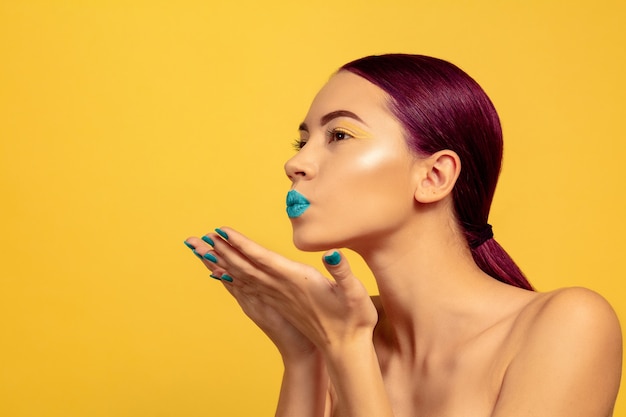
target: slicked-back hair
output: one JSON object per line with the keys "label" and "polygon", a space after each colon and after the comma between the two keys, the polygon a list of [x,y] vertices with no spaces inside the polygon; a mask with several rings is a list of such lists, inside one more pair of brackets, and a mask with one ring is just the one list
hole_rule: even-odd
{"label": "slicked-back hair", "polygon": [[420,55],[388,54],[361,58],[347,64],[340,69],[359,75],[385,91],[389,97],[389,108],[404,128],[408,147],[419,156],[428,156],[445,149],[453,150],[461,159],[461,171],[453,190],[454,208],[457,222],[461,227],[476,263],[483,271],[494,278],[511,285],[530,290],[532,287],[520,269],[502,247],[492,238],[485,239],[483,235],[488,223],[489,213],[501,167],[503,147],[502,131],[498,115],[490,99],[476,81],[455,65],[441,59]]}

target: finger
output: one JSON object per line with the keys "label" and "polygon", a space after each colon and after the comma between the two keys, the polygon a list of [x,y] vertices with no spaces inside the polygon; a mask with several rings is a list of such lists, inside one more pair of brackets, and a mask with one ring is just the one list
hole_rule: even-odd
{"label": "finger", "polygon": [[218,265],[220,262],[216,251],[211,249],[206,252],[202,253],[204,251],[199,249],[198,250],[194,250],[194,254],[200,258],[208,269],[212,271],[209,277],[226,282],[232,283],[233,279],[226,269],[224,265]]}
{"label": "finger", "polygon": [[209,245],[204,238],[200,239],[196,237],[190,237],[183,242],[199,260],[200,259],[207,268],[212,271],[212,278],[216,278],[226,271],[220,270],[217,264],[218,260],[212,246]]}
{"label": "finger", "polygon": [[214,247],[215,243],[214,244],[214,239],[213,239],[208,235],[210,234],[207,234],[203,236],[202,235],[201,240],[207,244],[212,247]]}
{"label": "finger", "polygon": [[225,227],[216,229],[216,233],[221,237],[241,255],[249,261],[268,274],[278,277],[283,276],[287,273],[294,273],[297,263],[294,262],[260,245],[233,229]]}
{"label": "finger", "polygon": [[192,237],[187,238],[183,243],[191,250],[196,252],[202,256],[205,253],[212,249],[206,242],[199,238],[194,236],[190,236]]}
{"label": "finger", "polygon": [[350,284],[353,280],[357,280],[351,270],[347,260],[337,249],[326,253],[323,257],[324,264],[327,270],[335,280],[339,286],[345,286]]}
{"label": "finger", "polygon": [[189,237],[183,242],[192,252],[195,256],[202,260],[203,260],[203,255],[212,248],[207,247],[207,244],[203,242],[203,241],[196,237]]}
{"label": "finger", "polygon": [[193,244],[197,244],[198,248],[195,251],[203,260],[209,269],[214,271],[211,277],[221,279],[226,284],[240,286],[246,285],[253,288],[248,288],[248,291],[258,291],[257,286],[259,282],[268,279],[255,265],[228,242],[226,240],[227,235],[222,232],[208,233],[200,239],[188,239]]}
{"label": "finger", "polygon": [[218,234],[216,233],[208,233],[203,239],[205,242],[209,240],[213,242],[207,255],[204,255],[206,259],[220,266],[226,271],[234,272],[236,271],[240,276],[242,271],[250,272],[254,267],[251,266],[252,262],[243,255],[235,248]]}
{"label": "finger", "polygon": [[214,279],[220,281],[228,282],[232,282],[232,278],[228,275],[224,269],[215,265],[211,265],[213,266],[209,266],[209,268],[211,272],[209,276]]}
{"label": "finger", "polygon": [[246,286],[248,291],[281,299],[292,290],[298,291],[297,289],[304,282],[311,283],[310,279],[314,277],[323,278],[315,268],[295,262],[265,248],[249,239],[242,234],[230,228],[223,227],[207,235],[213,242],[213,252],[218,260],[217,265],[225,270],[227,275],[232,277],[234,284]]}

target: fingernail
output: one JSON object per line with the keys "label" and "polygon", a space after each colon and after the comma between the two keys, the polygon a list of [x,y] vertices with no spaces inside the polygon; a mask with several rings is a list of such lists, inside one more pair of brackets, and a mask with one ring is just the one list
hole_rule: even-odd
{"label": "fingernail", "polygon": [[199,259],[203,259],[203,257],[198,253],[197,253],[195,249],[192,250],[192,251]]}
{"label": "fingernail", "polygon": [[332,254],[324,257],[325,262],[330,265],[336,265],[340,263],[341,259],[339,252],[335,251]]}
{"label": "fingernail", "polygon": [[228,282],[232,282],[233,280],[233,278],[228,275],[224,274],[221,276],[221,280],[227,281]]}
{"label": "fingernail", "polygon": [[230,239],[229,238],[227,234],[227,233],[222,230],[216,227],[215,232],[218,234],[223,238],[226,240]]}
{"label": "fingernail", "polygon": [[210,277],[217,280],[221,280],[221,278],[212,274],[211,273]]}
{"label": "fingernail", "polygon": [[194,246],[185,241],[184,240],[184,244],[190,249],[194,250],[195,248]]}
{"label": "fingernail", "polygon": [[210,253],[206,253],[204,256],[204,258],[214,263],[218,263],[216,262],[218,261],[216,257]]}
{"label": "fingernail", "polygon": [[201,239],[208,244],[212,246],[214,246],[215,245],[213,240],[207,236],[203,236]]}

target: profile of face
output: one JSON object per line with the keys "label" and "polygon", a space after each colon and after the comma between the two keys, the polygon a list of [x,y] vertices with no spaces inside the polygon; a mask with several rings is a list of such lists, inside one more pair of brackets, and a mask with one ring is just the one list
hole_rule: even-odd
{"label": "profile of face", "polygon": [[300,129],[299,151],[285,163],[285,170],[292,183],[292,189],[306,198],[309,204],[302,206],[291,215],[294,243],[300,250],[315,251],[344,246],[358,251],[369,246],[378,239],[391,235],[402,228],[411,219],[415,209],[415,171],[420,160],[407,148],[402,126],[388,109],[386,92],[363,78],[348,71],[340,71],[332,77],[316,96]]}

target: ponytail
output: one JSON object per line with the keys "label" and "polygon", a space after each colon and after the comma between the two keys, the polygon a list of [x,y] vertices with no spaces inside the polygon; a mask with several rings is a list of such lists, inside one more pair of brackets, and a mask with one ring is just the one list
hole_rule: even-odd
{"label": "ponytail", "polygon": [[[492,226],[487,223],[480,227],[476,227],[466,223],[461,225],[463,227],[465,236],[471,250],[474,261],[481,270],[492,277],[504,283],[528,290],[534,290],[523,273],[506,251],[501,247],[493,237]],[[456,209],[464,210],[461,207]]]}
{"label": "ponytail", "polygon": [[520,269],[513,260],[494,238],[487,240],[476,248],[471,249],[473,259],[483,272],[500,281],[520,288],[533,291],[534,289]]}

